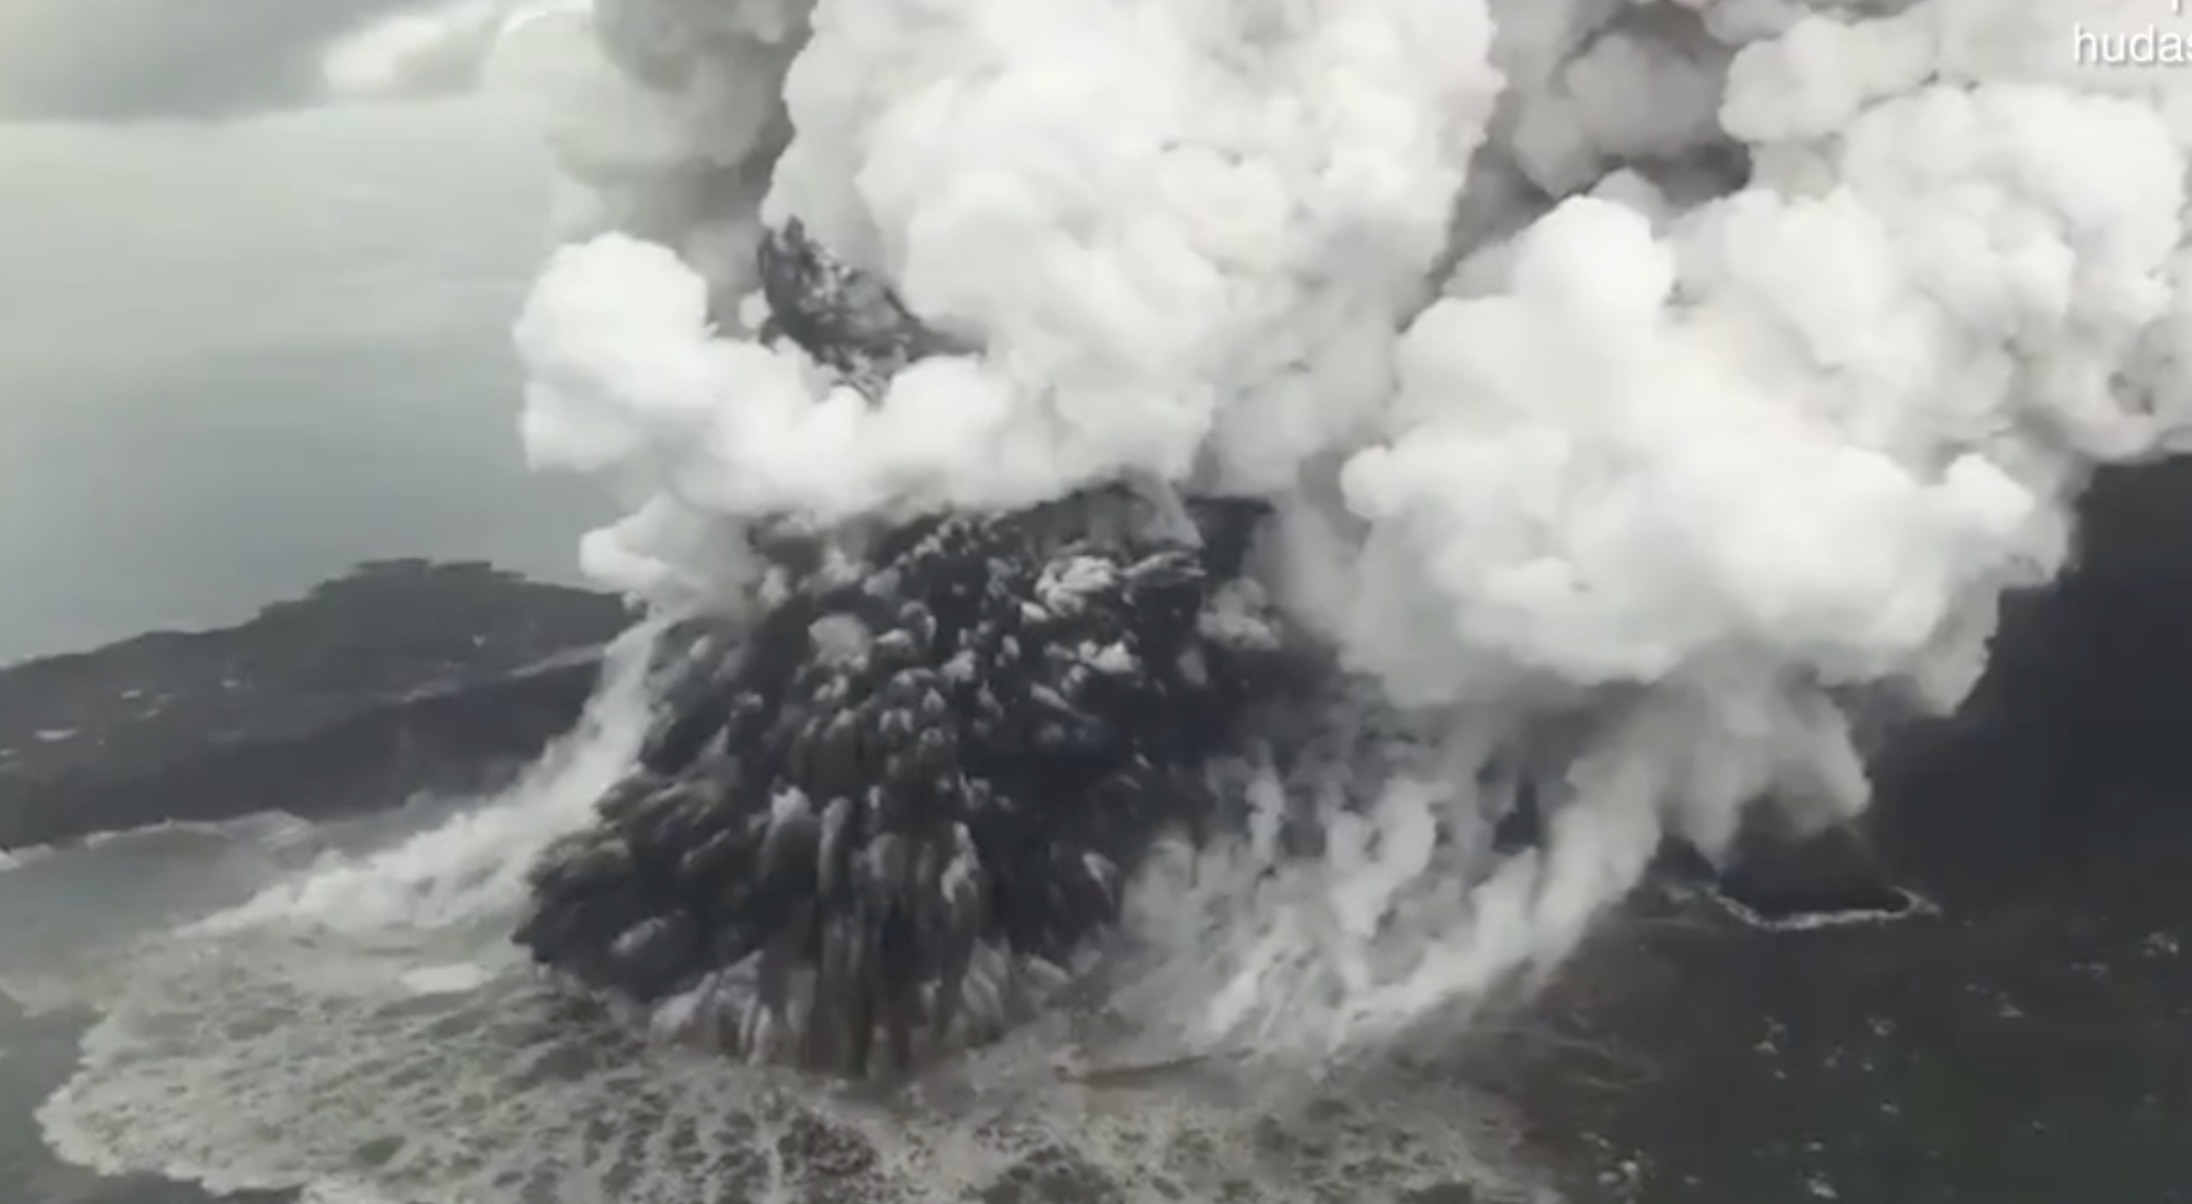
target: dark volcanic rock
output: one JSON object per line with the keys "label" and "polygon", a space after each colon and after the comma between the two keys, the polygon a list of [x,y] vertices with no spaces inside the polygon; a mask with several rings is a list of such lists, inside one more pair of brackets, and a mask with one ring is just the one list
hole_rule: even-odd
{"label": "dark volcanic rock", "polygon": [[1663,844],[1653,879],[1710,886],[1723,902],[1756,922],[1781,923],[1817,918],[1899,914],[1920,905],[1917,897],[1899,883],[1876,851],[1867,827],[1858,822],[1795,831],[1768,808],[1761,807],[1717,862],[1682,841],[1670,838]]}
{"label": "dark volcanic rock", "polygon": [[764,340],[788,339],[870,399],[878,398],[890,377],[919,358],[946,350],[946,342],[919,322],[885,282],[844,265],[808,236],[802,222],[792,219],[782,229],[768,231],[757,249],[758,275],[771,313],[760,334]]}
{"label": "dark volcanic rock", "polygon": [[[749,539],[772,573],[746,626],[687,624],[674,641],[685,661],[668,674],[662,720],[644,744],[637,770],[600,802],[598,824],[551,847],[534,870],[533,908],[515,936],[540,960],[622,1000],[651,1005],[678,997],[671,1028],[746,1056],[855,1075],[906,1068],[920,1052],[991,1038],[1061,984],[1118,912],[1126,880],[1165,827],[1204,823],[1211,800],[1201,765],[1226,739],[1281,650],[1261,593],[1238,576],[1262,506],[1099,489],[1011,514],[963,515],[813,534],[764,523]],[[883,283],[837,260],[795,221],[763,238],[756,265],[771,312],[760,337],[795,344],[826,372],[872,400],[912,361],[947,348]]]}
{"label": "dark volcanic rock", "polygon": [[409,560],[373,563],[231,629],[152,633],[94,651],[29,661],[0,671],[0,848],[58,841],[157,822],[219,820],[273,808],[314,816],[398,802],[413,789],[466,789],[497,768],[529,759],[574,722],[593,686],[598,648],[630,621],[621,603],[601,594],[528,582],[481,564],[437,564]]}
{"label": "dark volcanic rock", "polygon": [[[1197,769],[1227,738],[1280,646],[1258,594],[1235,578],[1240,539],[1181,543],[1144,534],[1136,499],[1109,491],[1011,515],[926,521],[881,535],[864,551],[776,548],[784,566],[762,615],[745,631],[694,631],[663,719],[644,746],[639,769],[600,803],[600,823],[552,847],[534,873],[534,907],[517,936],[541,960],[592,986],[642,1004],[690,991],[680,1030],[744,1055],[850,1074],[904,1068],[926,1049],[988,1039],[1064,981],[1093,938],[1115,921],[1125,880],[1163,829],[1205,821],[1211,799]],[[1242,521],[1239,507],[1189,505],[1216,537]]]}

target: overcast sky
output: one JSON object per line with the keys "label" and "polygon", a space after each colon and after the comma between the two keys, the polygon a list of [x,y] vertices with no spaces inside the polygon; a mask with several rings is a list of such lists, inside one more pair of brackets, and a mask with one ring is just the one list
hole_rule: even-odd
{"label": "overcast sky", "polygon": [[0,4],[0,119],[129,119],[242,114],[295,105],[323,93],[318,60],[330,41],[375,17],[399,10],[401,0],[7,0]]}
{"label": "overcast sky", "polygon": [[396,554],[479,555],[566,577],[593,501],[580,486],[526,473],[515,434],[520,390],[507,330],[547,242],[548,169],[531,112],[502,98],[449,93],[430,100],[333,103],[319,64],[338,38],[394,7],[385,0],[0,0],[0,527],[0,660],[113,639],[154,624],[224,622],[365,557]]}

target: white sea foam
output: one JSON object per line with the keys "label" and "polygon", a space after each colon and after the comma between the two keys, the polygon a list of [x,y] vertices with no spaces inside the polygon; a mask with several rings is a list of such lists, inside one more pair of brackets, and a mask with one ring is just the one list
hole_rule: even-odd
{"label": "white sea foam", "polygon": [[95,998],[129,975],[127,951],[148,932],[167,928],[175,915],[196,913],[236,903],[258,888],[302,867],[344,833],[339,829],[317,830],[289,815],[267,814],[219,823],[171,823],[94,836],[75,845],[26,850],[8,872],[0,873],[0,913],[9,919],[0,929],[0,992],[32,1012],[64,1008]]}
{"label": "white sea foam", "polygon": [[[1072,1174],[1071,1159],[1111,1177],[1130,1202],[1213,1198],[1230,1189],[1285,1204],[1493,1179],[1499,1117],[1466,1089],[1397,1080],[1363,1092],[1342,1081],[1308,1093],[1290,1080],[1160,1074],[1129,1090],[1060,1080],[1052,1063],[1059,1032],[1042,1029],[977,1057],[916,1099],[886,1106],[689,1052],[638,1044],[632,1028],[572,1014],[567,1000],[520,961],[506,942],[522,893],[500,870],[582,819],[611,767],[629,764],[645,710],[636,640],[622,651],[586,726],[524,783],[472,812],[374,854],[330,860],[215,916],[163,934],[136,950],[84,1044],[79,1072],[39,1110],[48,1141],[69,1161],[106,1172],[155,1171],[225,1190],[306,1186],[321,1204],[515,1204],[545,1199],[651,1204],[757,1199],[959,1201],[1010,1176]],[[847,1150],[861,1150],[865,1169],[845,1170]]]}

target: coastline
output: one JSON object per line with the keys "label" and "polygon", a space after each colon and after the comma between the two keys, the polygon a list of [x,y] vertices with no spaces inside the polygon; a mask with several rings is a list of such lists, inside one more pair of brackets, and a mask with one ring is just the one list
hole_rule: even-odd
{"label": "coastline", "polygon": [[631,621],[621,601],[606,595],[529,581],[479,562],[374,561],[230,628],[148,634],[94,650],[35,659],[0,669],[0,850],[15,850],[158,823],[226,820],[270,809],[318,819],[401,803],[412,792],[472,790],[522,766],[574,723],[594,685],[601,647]]}

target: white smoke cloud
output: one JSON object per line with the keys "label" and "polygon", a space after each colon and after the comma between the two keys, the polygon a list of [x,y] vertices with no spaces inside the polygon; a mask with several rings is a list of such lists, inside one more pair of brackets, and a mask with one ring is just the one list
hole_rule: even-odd
{"label": "white smoke cloud", "polygon": [[322,55],[322,73],[336,95],[365,97],[397,95],[416,90],[447,87],[469,74],[482,57],[500,19],[498,0],[457,0],[437,6],[404,10],[379,17],[335,40]]}
{"label": "white smoke cloud", "polygon": [[[1280,923],[1270,903],[1235,928],[1236,1003],[1216,1027],[1263,1033],[1282,1014],[1330,1039],[1387,1027],[1558,956],[1634,881],[1666,826],[1713,845],[1762,792],[1828,817],[1860,809],[1867,789],[1839,695],[1889,684],[1945,709],[1977,679],[2000,592],[2058,572],[2069,544],[2069,504],[2092,466],[2166,452],[2187,429],[2186,147],[2192,143],[2192,93],[2172,74],[2078,63],[2072,33],[2155,21],[2142,3],[1941,1],[1881,4],[1740,0],[816,0],[597,0],[613,103],[558,133],[608,232],[557,253],[518,328],[533,374],[524,429],[537,463],[604,475],[633,500],[635,517],[588,540],[589,563],[611,584],[673,600],[737,585],[725,530],[779,510],[829,517],[1024,503],[1127,472],[1274,496],[1289,514],[1273,571],[1290,603],[1399,703],[1446,717],[1458,761],[1553,714],[1594,714],[1545,849],[1470,889],[1444,862],[1312,867],[1322,922]],[[797,216],[831,249],[894,280],[913,309],[976,350],[919,364],[877,405],[823,391],[798,360],[756,344],[733,312],[756,222]],[[1375,863],[1428,814],[1473,814],[1471,774],[1454,771],[1371,812],[1394,826],[1362,856]],[[1308,976],[1339,986],[1329,1009],[1274,1007]]]}
{"label": "white smoke cloud", "polygon": [[568,98],[575,60],[595,58],[573,43],[590,44],[592,33],[588,0],[446,0],[384,12],[351,27],[320,50],[320,76],[328,92],[340,100],[404,99],[474,89],[548,99],[571,111],[580,108]]}

